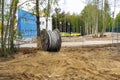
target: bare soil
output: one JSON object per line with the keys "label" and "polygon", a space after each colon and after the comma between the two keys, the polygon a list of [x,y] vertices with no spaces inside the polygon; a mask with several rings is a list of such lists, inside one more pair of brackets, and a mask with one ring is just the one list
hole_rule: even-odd
{"label": "bare soil", "polygon": [[22,49],[17,53],[11,57],[9,58],[0,58],[0,80],[120,80],[120,56],[119,52],[116,48],[104,47],[96,47],[98,48],[92,47],[83,47],[85,48],[79,47],[65,47],[61,49],[60,52],[47,52],[40,50],[39,50],[32,48],[26,48]]}

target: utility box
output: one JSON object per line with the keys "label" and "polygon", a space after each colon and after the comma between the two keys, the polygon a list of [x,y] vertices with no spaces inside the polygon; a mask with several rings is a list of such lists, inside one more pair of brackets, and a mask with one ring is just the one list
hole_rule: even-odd
{"label": "utility box", "polygon": [[40,17],[40,26],[41,30],[45,29],[53,31],[52,30],[52,18],[50,17],[48,17],[48,26],[47,28],[46,24],[46,20],[47,18],[45,17]]}

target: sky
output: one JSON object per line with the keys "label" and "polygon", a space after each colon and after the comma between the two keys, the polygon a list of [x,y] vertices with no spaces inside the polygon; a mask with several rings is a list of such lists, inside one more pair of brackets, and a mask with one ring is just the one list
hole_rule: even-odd
{"label": "sky", "polygon": [[[63,11],[64,9],[67,13],[68,12],[72,14],[73,13],[80,14],[82,10],[83,10],[86,5],[85,0],[60,0],[60,9],[61,7]],[[120,0],[116,0],[116,4],[115,13],[115,17],[120,11]],[[111,10],[111,14],[114,10],[114,0],[108,0],[111,2],[109,2]]]}
{"label": "sky", "polygon": [[63,11],[71,13],[71,14],[74,13],[78,14],[84,9],[85,5],[84,0],[60,0],[59,4],[60,8],[62,8]]}
{"label": "sky", "polygon": [[[59,6],[56,7],[60,7],[63,12],[64,10],[67,14],[68,11],[71,15],[73,13],[80,14],[82,10],[83,10],[86,5],[85,0],[60,0],[59,2]],[[120,11],[120,0],[116,0],[116,4],[117,2],[115,10],[115,15],[119,13]],[[111,7],[110,5],[111,8],[111,14],[114,10],[114,0],[109,0],[110,2]],[[27,1],[25,0],[20,0],[21,3]],[[26,10],[28,8],[27,6]],[[29,8],[30,8],[30,7],[29,6]]]}

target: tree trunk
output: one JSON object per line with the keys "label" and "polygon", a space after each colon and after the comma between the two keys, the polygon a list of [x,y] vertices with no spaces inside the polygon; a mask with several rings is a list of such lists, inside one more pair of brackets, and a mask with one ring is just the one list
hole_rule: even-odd
{"label": "tree trunk", "polygon": [[40,49],[41,49],[41,45],[40,34],[40,24],[39,11],[39,0],[36,0],[36,16],[37,22],[36,20],[37,26],[37,48]]}
{"label": "tree trunk", "polygon": [[95,3],[96,8],[95,11],[95,35],[97,38],[98,32],[98,10],[97,12],[98,8],[99,3],[98,5],[99,1],[99,0],[96,0]]}
{"label": "tree trunk", "polygon": [[4,0],[0,1],[2,2],[2,19],[1,32],[1,45],[2,55],[6,55],[6,48],[4,42]]}
{"label": "tree trunk", "polygon": [[101,36],[103,36],[106,29],[106,0],[103,1],[103,0],[102,1],[104,2],[102,2],[103,4],[103,24]]}
{"label": "tree trunk", "polygon": [[9,28],[10,32],[9,30],[10,34],[9,32],[10,36],[9,35],[10,39],[10,45],[9,43],[10,47],[10,53],[13,53],[14,51],[14,42],[13,44],[14,40],[14,36],[15,32],[14,31],[14,27],[15,23],[14,23],[16,16],[15,15],[16,13],[18,0],[13,0],[13,1],[12,5],[13,3],[12,8],[13,8],[12,12],[12,16],[10,22],[10,30]]}
{"label": "tree trunk", "polygon": [[48,0],[47,10],[47,14],[46,23],[46,29],[48,29],[48,18],[50,14],[50,0]]}
{"label": "tree trunk", "polygon": [[[9,7],[10,11],[8,17],[7,25],[5,29],[5,33],[4,42],[6,42],[6,40],[8,40],[8,43],[9,43],[9,39],[7,39],[7,37],[9,34],[8,34],[10,30],[9,31],[11,17],[12,13],[12,8],[13,10],[12,5],[14,4],[10,4],[10,9]],[[11,3],[13,3],[13,0],[12,1]],[[9,45],[8,45],[8,49],[9,47]],[[6,43],[4,43],[4,44],[5,44]]]}

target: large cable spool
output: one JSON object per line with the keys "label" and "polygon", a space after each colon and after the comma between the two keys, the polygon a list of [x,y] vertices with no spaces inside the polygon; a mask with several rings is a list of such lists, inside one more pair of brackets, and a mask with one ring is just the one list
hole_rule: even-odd
{"label": "large cable spool", "polygon": [[44,29],[43,29],[40,34],[41,34],[41,45],[43,50],[47,51],[49,47],[49,37],[48,32]]}
{"label": "large cable spool", "polygon": [[55,31],[49,31],[51,30],[48,31],[44,29],[44,30],[41,31],[41,39],[42,49],[46,51],[56,52],[60,50],[61,46],[61,38],[60,33],[58,29],[53,30]]}
{"label": "large cable spool", "polygon": [[57,37],[57,41],[56,46],[57,46],[56,50],[59,51],[61,47],[61,38],[60,31],[57,29],[55,29],[54,32],[55,33]]}

